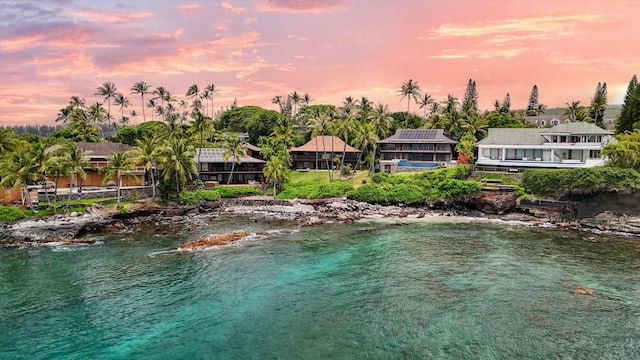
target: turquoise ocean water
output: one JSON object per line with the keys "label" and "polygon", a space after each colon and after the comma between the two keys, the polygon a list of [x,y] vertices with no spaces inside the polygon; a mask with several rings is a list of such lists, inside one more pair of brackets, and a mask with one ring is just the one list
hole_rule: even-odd
{"label": "turquoise ocean water", "polygon": [[[246,217],[218,218],[192,231],[157,235],[153,228],[136,232],[96,236],[98,246],[49,246],[21,249],[0,249],[0,359],[450,359],[640,359],[640,239],[483,222],[441,220],[371,220],[349,225],[331,224],[303,229],[285,222],[255,222]],[[229,246],[190,252],[173,251],[182,243],[206,235],[235,230],[274,231],[265,239],[245,240]],[[575,295],[574,290],[580,286],[595,288],[597,297]]]}

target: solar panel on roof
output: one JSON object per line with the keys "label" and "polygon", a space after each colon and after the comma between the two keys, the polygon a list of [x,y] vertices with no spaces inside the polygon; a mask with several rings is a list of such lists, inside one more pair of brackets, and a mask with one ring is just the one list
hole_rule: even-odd
{"label": "solar panel on roof", "polygon": [[399,139],[409,140],[426,139],[435,139],[436,137],[437,131],[433,129],[417,129],[413,130],[407,129],[402,129],[399,134]]}

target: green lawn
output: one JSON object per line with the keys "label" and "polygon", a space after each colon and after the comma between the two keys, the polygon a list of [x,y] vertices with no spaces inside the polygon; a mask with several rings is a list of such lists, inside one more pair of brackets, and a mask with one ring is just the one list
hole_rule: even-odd
{"label": "green lawn", "polygon": [[[291,175],[290,182],[294,183],[297,182],[329,182],[329,172],[326,170],[310,170],[305,172],[295,171],[291,171]],[[353,186],[356,188],[363,184],[363,180],[370,182],[370,178],[368,175],[368,171],[364,170],[360,171],[356,171],[350,178],[343,178],[342,181],[352,181]],[[333,172],[333,177],[334,181],[337,181],[339,173],[337,170]]]}

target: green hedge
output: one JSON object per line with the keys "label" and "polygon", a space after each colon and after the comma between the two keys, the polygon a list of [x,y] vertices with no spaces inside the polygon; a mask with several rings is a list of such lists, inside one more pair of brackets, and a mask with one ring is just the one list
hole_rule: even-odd
{"label": "green hedge", "polygon": [[619,188],[625,188],[635,186],[640,186],[640,173],[632,169],[626,169],[610,167],[596,167],[592,168],[549,170],[527,170],[523,175],[522,185],[528,193],[541,196],[548,196],[563,190],[580,189],[587,189],[596,187],[607,186]]}
{"label": "green hedge", "polygon": [[306,182],[286,183],[282,192],[277,195],[277,199],[293,199],[297,198],[302,199],[314,199],[338,197],[343,197],[353,190],[353,186],[348,182],[343,181],[329,182],[310,182]]}
{"label": "green hedge", "polygon": [[417,185],[404,183],[406,184],[365,184],[349,194],[348,198],[358,201],[373,203],[380,203],[382,204],[391,203],[398,204],[396,203],[414,204],[426,201],[427,193],[424,188]]}
{"label": "green hedge", "polygon": [[214,201],[220,200],[221,196],[216,190],[199,190],[195,191],[185,191],[180,197],[180,203],[188,205],[193,205],[198,204],[201,200]]}
{"label": "green hedge", "polygon": [[15,207],[1,206],[0,204],[0,221],[12,221],[24,218],[26,216],[25,215],[19,208]]}
{"label": "green hedge", "polygon": [[258,195],[262,195],[262,191],[260,189],[253,187],[236,187],[218,186],[213,189],[219,193],[221,198],[233,198],[245,196]]}
{"label": "green hedge", "polygon": [[438,184],[435,188],[437,191],[430,193],[432,199],[443,198],[452,198],[458,196],[466,195],[481,191],[482,187],[480,183],[472,181],[468,181],[453,179],[446,179]]}

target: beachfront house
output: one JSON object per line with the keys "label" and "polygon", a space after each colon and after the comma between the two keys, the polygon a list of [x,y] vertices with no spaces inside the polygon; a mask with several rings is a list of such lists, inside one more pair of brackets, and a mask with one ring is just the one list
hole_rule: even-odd
{"label": "beachfront house", "polygon": [[[55,182],[55,187],[77,187],[82,180],[82,187],[91,186],[103,187],[104,174],[101,169],[108,164],[107,158],[117,152],[122,152],[130,150],[130,146],[122,143],[104,142],[100,143],[84,142],[75,142],[76,147],[85,151],[85,155],[89,158],[91,166],[84,169],[86,174],[86,179],[80,180],[76,173],[69,176],[56,176],[49,173],[49,180]],[[151,180],[145,178],[145,171],[144,166],[137,166],[132,170],[126,172],[135,175],[136,179],[126,176],[122,176],[121,180],[121,186],[143,186]]]}
{"label": "beachfront house", "polygon": [[[230,184],[251,184],[264,182],[263,169],[266,163],[264,160],[248,155],[254,151],[256,147],[247,150],[247,156],[240,157],[240,163],[237,163],[235,158],[231,156],[226,160],[224,154],[225,150],[221,148],[196,148],[196,158],[199,173],[199,177],[206,185],[227,184],[230,175],[232,178]],[[233,174],[231,171],[233,166]]]}
{"label": "beachfront house", "polygon": [[350,165],[354,170],[359,156],[360,151],[347,144],[338,137],[325,135],[314,137],[308,142],[301,146],[291,148],[290,153],[292,157],[293,169],[302,170],[316,169],[316,161],[319,169],[328,169],[327,163],[331,164],[334,169],[336,165],[333,160],[337,156],[341,156],[345,153],[344,163]]}
{"label": "beachfront house", "polygon": [[380,169],[384,172],[394,172],[399,171],[404,167],[409,167],[418,169],[435,168],[442,164],[451,163],[454,159],[453,152],[457,142],[447,137],[444,133],[444,129],[398,129],[395,134],[378,142],[378,148],[380,155]]}
{"label": "beachfront house", "polygon": [[476,168],[488,170],[500,170],[517,171],[528,168],[572,168],[602,166],[606,164],[607,159],[601,155],[601,151],[605,145],[613,141],[612,132],[603,129],[591,123],[581,122],[559,123],[551,128],[489,128],[488,136],[477,143],[478,153]]}

